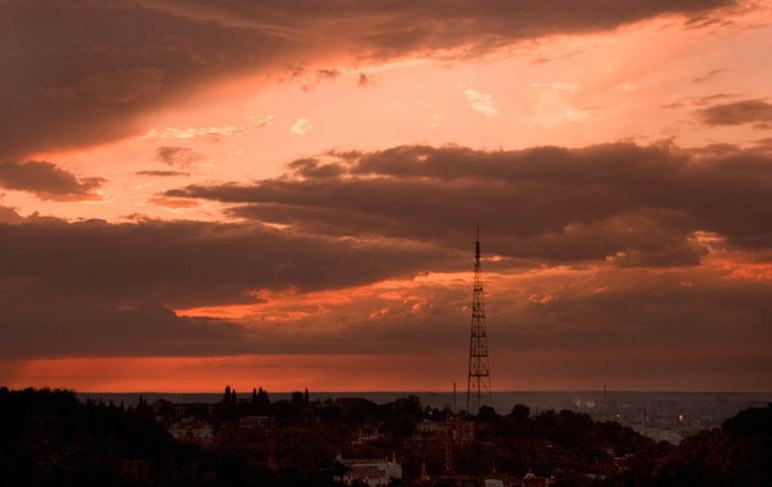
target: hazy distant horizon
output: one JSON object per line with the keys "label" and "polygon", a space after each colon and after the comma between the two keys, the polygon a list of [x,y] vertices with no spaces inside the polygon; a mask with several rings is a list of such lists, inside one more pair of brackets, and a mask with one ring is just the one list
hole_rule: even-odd
{"label": "hazy distant horizon", "polygon": [[[734,391],[631,391],[598,390],[534,391],[493,391],[490,402],[484,398],[483,404],[491,405],[499,414],[506,414],[514,404],[521,403],[537,409],[573,409],[579,407],[589,411],[599,408],[606,400],[626,407],[660,403],[664,401],[680,401],[698,408],[714,406],[719,398],[736,404],[728,410],[736,412],[749,406],[763,406],[772,402],[772,392]],[[364,398],[380,404],[411,396],[417,396],[423,404],[438,408],[450,407],[455,410],[465,409],[467,391],[457,391],[455,395],[452,391],[309,391],[310,400],[325,401],[329,399],[348,398]],[[82,400],[88,397],[116,403],[123,401],[127,404],[137,404],[140,396],[151,402],[163,398],[174,403],[216,403],[222,400],[224,392],[173,393],[169,392],[74,392]],[[271,401],[289,400],[294,392],[302,392],[303,388],[293,391],[267,391]],[[237,397],[242,400],[250,401],[252,390],[236,390]]]}
{"label": "hazy distant horizon", "polygon": [[[669,390],[665,389],[645,390],[621,389],[608,389],[604,392],[611,393],[674,393],[697,394],[772,394],[772,391],[738,390],[734,391],[722,390]],[[453,394],[453,390],[420,390],[416,391],[402,390],[391,390],[335,391],[331,390],[319,391],[308,390],[310,394],[328,395],[333,394],[386,394],[413,394],[417,393],[424,394]],[[144,393],[161,394],[224,394],[224,389],[220,391],[195,391],[185,392],[163,391],[83,391],[73,390],[78,394],[140,394]],[[579,393],[583,392],[594,393],[603,393],[604,389],[585,389],[543,390],[493,390],[493,394],[504,393]],[[270,394],[284,394],[289,395],[298,391],[302,392],[304,388],[282,391],[266,391]],[[251,395],[252,389],[245,391],[237,390],[238,394],[249,392]],[[466,394],[466,390],[457,390],[456,394]]]}

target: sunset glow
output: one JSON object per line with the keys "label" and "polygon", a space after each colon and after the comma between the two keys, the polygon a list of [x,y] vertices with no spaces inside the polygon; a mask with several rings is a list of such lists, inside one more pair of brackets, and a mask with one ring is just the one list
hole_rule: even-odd
{"label": "sunset glow", "polygon": [[466,380],[476,220],[480,222],[493,389],[566,390],[613,388],[632,390],[772,390],[772,62],[772,1],[690,0],[643,2],[336,2],[159,1],[57,2],[11,0],[0,7],[0,224],[0,385],[72,387],[82,391],[217,392],[227,383],[239,390],[395,391],[446,391]]}

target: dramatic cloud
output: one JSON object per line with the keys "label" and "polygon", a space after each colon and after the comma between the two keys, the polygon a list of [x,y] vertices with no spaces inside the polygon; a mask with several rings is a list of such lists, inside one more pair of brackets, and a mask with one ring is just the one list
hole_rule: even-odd
{"label": "dramatic cloud", "polygon": [[294,288],[300,290],[338,288],[368,283],[421,270],[431,263],[447,262],[447,254],[418,245],[360,242],[344,239],[305,236],[299,233],[274,230],[258,225],[223,224],[187,221],[166,222],[151,220],[134,223],[112,224],[101,221],[70,223],[54,219],[32,219],[21,225],[0,225],[0,237],[4,250],[0,256],[0,280],[6,283],[25,283],[5,290],[6,300],[35,296],[40,299],[84,299],[117,306],[150,304],[181,307],[256,301],[254,293],[264,289]]}
{"label": "dramatic cloud", "polygon": [[144,2],[148,7],[198,19],[214,18],[226,25],[261,29],[267,32],[280,32],[298,41],[310,42],[320,36],[333,43],[345,42],[346,46],[377,56],[391,56],[413,51],[428,51],[469,45],[470,53],[484,51],[519,40],[556,34],[606,30],[628,23],[665,14],[682,14],[702,19],[709,10],[734,5],[734,1],[718,0],[697,0],[657,1],[631,5],[605,0],[588,5],[584,2],[551,0],[537,4],[525,1],[495,1],[487,3],[484,10],[472,1],[448,2],[437,0],[417,4],[399,2],[355,3],[337,0],[324,5],[298,5],[279,3],[272,5],[257,5],[239,1],[225,5],[209,0],[186,1],[168,0],[159,2]]}
{"label": "dramatic cloud", "polygon": [[[333,152],[289,162],[288,174],[247,185],[188,186],[158,198],[195,204],[197,197],[225,202],[230,213],[270,224],[142,220],[134,223],[74,222],[9,214],[12,224],[0,224],[0,284],[2,288],[0,350],[5,357],[216,356],[249,354],[344,355],[373,353],[430,355],[436,366],[451,367],[468,337],[472,221],[481,219],[492,354],[497,368],[548,377],[583,377],[585,381],[602,380],[610,362],[617,380],[640,387],[656,387],[650,362],[656,356],[656,378],[675,368],[707,388],[723,388],[739,375],[752,388],[766,387],[769,356],[768,297],[772,287],[772,161],[767,153],[728,147],[707,147],[695,152],[668,145],[642,146],[622,143],[575,149],[543,147],[519,151],[484,151],[458,147],[403,146],[377,152]],[[395,366],[393,373],[409,378],[409,371]]]}
{"label": "dramatic cloud", "polygon": [[[173,381],[189,360],[205,371],[208,361],[243,377],[265,376],[248,362],[270,364],[276,376],[325,377],[332,389],[348,387],[348,369],[365,384],[437,388],[463,376],[468,345],[475,221],[480,221],[494,388],[598,387],[608,380],[629,388],[769,389],[772,273],[772,140],[759,132],[772,126],[772,110],[758,57],[772,18],[769,4],[736,0],[570,1],[561,0],[256,2],[248,0],[0,0],[0,190],[0,364],[0,381],[40,385],[52,378],[101,377],[100,388],[120,389],[113,375],[146,375],[151,389]],[[209,373],[219,388],[221,371]]]}
{"label": "dramatic cloud", "polygon": [[247,345],[244,341],[245,331],[241,326],[221,320],[177,316],[169,309],[158,307],[129,307],[115,308],[83,300],[72,302],[55,301],[46,306],[34,306],[32,301],[23,302],[30,308],[0,304],[4,317],[4,326],[0,328],[0,354],[7,359],[11,357],[104,356],[211,355],[221,353],[230,354],[234,351],[248,352]]}
{"label": "dramatic cloud", "polygon": [[721,155],[703,152],[701,156],[670,146],[641,146],[619,143],[576,149],[544,147],[518,151],[480,151],[459,147],[404,146],[371,153],[330,154],[327,161],[311,158],[291,162],[289,175],[252,184],[195,185],[167,192],[168,196],[212,199],[230,204],[229,213],[236,216],[295,227],[325,235],[372,236],[413,239],[458,249],[467,249],[474,220],[480,219],[488,250],[500,255],[519,258],[539,258],[555,261],[610,260],[620,266],[697,265],[707,249],[698,232],[713,232],[726,238],[731,245],[772,250],[772,159],[764,152],[734,151]]}
{"label": "dramatic cloud", "polygon": [[[0,312],[4,320],[0,332],[0,354],[5,356],[80,355],[232,354],[263,350],[271,352],[291,349],[292,326],[268,335],[220,320],[179,316],[167,309],[229,304],[258,304],[264,302],[263,293],[280,292],[300,293],[360,286],[397,276],[410,276],[427,268],[450,269],[457,267],[447,253],[416,244],[358,241],[309,236],[257,226],[180,221],[166,222],[148,220],[114,225],[101,221],[71,223],[49,218],[22,218],[7,208],[0,229],[3,251],[0,255]],[[309,342],[301,342],[297,350],[317,349]]]}
{"label": "dramatic cloud", "polygon": [[772,122],[772,105],[761,99],[752,99],[724,104],[714,105],[697,111],[697,117],[704,123],[710,125],[736,125],[753,122]]}
{"label": "dramatic cloud", "polygon": [[[739,380],[747,387],[768,387],[770,358],[765,345],[772,339],[768,325],[770,281],[756,282],[734,278],[722,269],[697,270],[687,269],[652,272],[639,268],[607,273],[608,269],[537,269],[518,275],[498,275],[486,260],[487,311],[493,365],[498,388],[560,384],[574,379],[584,386],[611,380],[641,387],[658,387],[656,380],[673,370],[680,372],[670,387],[722,389]],[[1,307],[9,325],[0,330],[0,350],[5,357],[108,356],[214,356],[252,354],[330,355],[345,356],[371,354],[398,357],[389,373],[407,380],[411,367],[402,363],[405,356],[431,357],[432,369],[462,373],[463,352],[468,335],[470,273],[447,276],[439,283],[432,277],[334,291],[266,293],[252,307],[256,315],[235,322],[227,319],[195,318],[154,306],[106,306],[74,300],[53,300],[48,307]]]}
{"label": "dramatic cloud", "polygon": [[53,4],[40,0],[11,0],[0,4],[0,47],[0,72],[6,73],[0,81],[0,156],[30,154],[37,151],[89,145],[131,135],[143,128],[137,118],[150,110],[180,101],[184,96],[213,82],[240,75],[310,61],[318,63],[345,55],[351,60],[392,58],[417,53],[426,56],[459,48],[464,56],[475,56],[515,42],[552,35],[610,30],[624,24],[671,13],[699,17],[712,10],[733,5],[731,0],[694,0],[656,1],[631,4],[605,0],[588,5],[584,2],[491,2],[482,10],[476,2],[356,3],[337,1],[323,6],[280,1],[257,5],[252,2],[174,1],[133,2],[113,0],[96,4],[70,0]]}
{"label": "dramatic cloud", "polygon": [[21,215],[19,215],[15,209],[6,207],[4,206],[0,206],[0,223],[19,223],[25,220]]}
{"label": "dramatic cloud", "polygon": [[3,54],[0,58],[0,71],[7,74],[0,82],[0,91],[3,95],[0,122],[0,151],[7,154],[22,154],[44,149],[81,146],[111,140],[134,133],[140,128],[135,117],[162,104],[173,103],[205,82],[235,75],[268,63],[286,51],[287,42],[253,30],[225,27],[210,21],[197,21],[139,7],[129,2],[113,1],[91,4],[79,2],[12,1],[2,3],[0,38]]}
{"label": "dramatic cloud", "polygon": [[21,162],[8,160],[0,163],[0,186],[14,190],[31,192],[43,200],[71,201],[100,199],[94,192],[105,181],[101,178],[95,177],[79,178],[69,172],[58,167],[52,163],[44,161],[33,161]]}

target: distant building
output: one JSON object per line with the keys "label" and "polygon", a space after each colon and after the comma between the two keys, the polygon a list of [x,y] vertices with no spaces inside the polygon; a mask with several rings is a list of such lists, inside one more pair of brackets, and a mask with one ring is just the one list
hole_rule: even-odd
{"label": "distant building", "polygon": [[239,427],[243,429],[254,430],[267,430],[272,428],[273,423],[273,419],[268,416],[244,416],[239,419]]}
{"label": "distant building", "polygon": [[531,470],[522,478],[522,487],[549,487],[549,478],[536,476]]}
{"label": "distant building", "polygon": [[438,422],[430,420],[424,420],[417,424],[413,437],[414,440],[430,440],[434,441],[441,440],[449,440],[455,443],[464,443],[474,439],[474,422],[463,419],[461,416],[454,415],[450,415],[446,421],[442,422]]}
{"label": "distant building", "polygon": [[344,459],[339,455],[337,460],[349,469],[347,473],[341,479],[345,485],[350,485],[357,481],[365,483],[371,487],[380,487],[389,485],[392,481],[397,480],[402,478],[402,468],[393,455],[391,460],[387,459]]}
{"label": "distant building", "polygon": [[214,441],[214,433],[212,427],[207,423],[200,421],[195,421],[190,418],[186,418],[179,422],[172,423],[168,429],[173,438],[180,441],[190,442],[205,445],[211,445]]}
{"label": "distant building", "polygon": [[[646,436],[651,438],[658,442],[661,441],[665,441],[670,443],[674,445],[678,445],[682,439],[682,435],[674,431],[658,428],[648,428],[645,432]],[[639,433],[638,429],[634,428]]]}
{"label": "distant building", "polygon": [[474,421],[464,420],[461,416],[455,415],[451,415],[445,423],[447,429],[450,433],[452,442],[463,443],[474,440]]}
{"label": "distant building", "polygon": [[439,423],[428,419],[425,419],[416,425],[415,434],[416,436],[421,438],[430,437],[447,432],[445,425]]}
{"label": "distant building", "polygon": [[361,445],[371,441],[375,441],[384,437],[384,435],[380,432],[378,427],[366,427],[364,428],[360,428],[357,433],[355,438],[352,442],[353,445]]}
{"label": "distant building", "polygon": [[362,397],[339,397],[334,400],[334,404],[340,408],[342,412],[347,413],[355,409],[367,407],[372,402],[367,399]]}

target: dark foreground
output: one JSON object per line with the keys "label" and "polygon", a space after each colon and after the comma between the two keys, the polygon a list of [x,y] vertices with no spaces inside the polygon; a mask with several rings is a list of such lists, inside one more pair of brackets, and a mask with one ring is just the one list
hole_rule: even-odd
{"label": "dark foreground", "polygon": [[504,485],[523,486],[525,476],[552,486],[772,486],[772,407],[745,409],[716,428],[685,438],[678,446],[657,442],[615,422],[594,422],[588,415],[569,411],[544,411],[533,416],[526,406],[515,405],[507,415],[499,415],[492,409],[484,407],[476,418],[424,406],[414,396],[379,405],[365,399],[310,401],[307,394],[297,393],[288,400],[271,402],[263,391],[249,399],[209,405],[177,405],[164,401],[125,408],[116,404],[82,403],[69,391],[32,390],[14,391],[0,390],[0,485],[78,486],[325,486],[340,485],[347,471],[345,458],[392,458],[401,464],[403,475],[394,485],[483,485],[485,479],[499,479]]}

